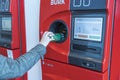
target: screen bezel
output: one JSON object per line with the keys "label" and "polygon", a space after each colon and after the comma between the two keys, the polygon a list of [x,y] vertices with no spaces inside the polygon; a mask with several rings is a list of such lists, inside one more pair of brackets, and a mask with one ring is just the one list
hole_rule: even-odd
{"label": "screen bezel", "polygon": [[[84,13],[83,12],[80,16],[78,13],[75,13],[72,17],[72,35],[71,33],[72,37],[72,41],[77,41],[82,42],[80,41],[84,42],[82,41],[86,42],[93,43],[103,43],[104,42],[105,32],[106,26],[105,28],[106,24],[106,15],[103,13],[99,14],[101,13],[95,14],[89,14],[91,15]],[[81,39],[74,39],[74,28],[75,20],[76,16],[78,18],[103,18],[103,22],[102,26],[103,24],[102,31],[101,41],[85,40]],[[81,44],[82,44],[82,43],[81,42]]]}
{"label": "screen bezel", "polygon": [[[101,42],[102,38],[103,26],[103,22],[104,18],[102,17],[74,17],[74,21],[73,28],[74,32],[73,30],[73,39],[78,40],[83,40],[92,41]],[[101,26],[100,28],[101,30],[100,35],[97,35],[101,38],[99,39],[95,39],[89,38],[89,36],[88,34],[84,34],[84,35],[88,35],[86,37],[88,36],[88,38],[75,38],[75,35],[76,31],[75,33],[76,26],[76,22],[77,24],[76,19],[80,19],[83,20],[81,19],[86,20],[84,19],[88,20],[86,19],[91,20],[99,20],[97,19],[101,20],[101,24],[100,22]],[[81,32],[80,34],[82,34]],[[92,34],[91,33],[91,35],[92,35]],[[94,34],[94,36],[95,36],[95,35]]]}

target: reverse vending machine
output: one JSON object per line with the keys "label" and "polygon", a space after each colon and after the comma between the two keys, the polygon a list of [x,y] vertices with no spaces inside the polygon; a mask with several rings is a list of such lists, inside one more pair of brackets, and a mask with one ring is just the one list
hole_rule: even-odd
{"label": "reverse vending machine", "polygon": [[55,34],[62,34],[58,37],[61,39],[52,42],[48,45],[47,50],[44,61],[44,64],[42,64],[42,76],[43,80],[120,80],[120,62],[119,64],[120,56],[120,51],[119,46],[120,46],[119,42],[120,38],[119,31],[120,25],[119,20],[120,22],[120,11],[117,10],[120,6],[120,1],[118,0],[41,0],[40,13],[40,32],[41,36],[45,31],[51,31]]}
{"label": "reverse vending machine", "polygon": [[[25,28],[24,13],[24,0],[0,0],[0,54],[10,58],[15,59],[21,55],[26,52],[26,44],[25,40],[26,42],[25,35]],[[24,76],[20,78],[12,79],[13,80],[22,80],[26,79],[26,76]]]}

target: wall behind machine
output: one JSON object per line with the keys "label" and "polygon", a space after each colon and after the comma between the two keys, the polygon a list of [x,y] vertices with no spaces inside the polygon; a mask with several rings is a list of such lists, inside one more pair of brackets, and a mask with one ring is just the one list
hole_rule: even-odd
{"label": "wall behind machine", "polygon": [[[40,4],[40,0],[25,0],[25,14],[26,28],[26,38],[27,42],[26,40],[27,46],[27,51],[28,51],[32,48],[37,44],[39,43],[39,12]],[[42,80],[41,73],[41,66],[39,65],[41,65],[39,61],[38,62],[30,71],[29,69],[28,76],[28,80]]]}

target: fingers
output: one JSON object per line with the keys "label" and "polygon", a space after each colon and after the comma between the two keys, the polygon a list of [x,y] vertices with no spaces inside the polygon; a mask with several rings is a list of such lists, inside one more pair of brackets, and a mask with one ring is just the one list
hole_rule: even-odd
{"label": "fingers", "polygon": [[47,36],[51,37],[55,35],[51,32],[49,32],[48,31]]}
{"label": "fingers", "polygon": [[49,42],[54,40],[54,36],[53,38],[54,34],[53,32],[45,31],[43,35],[43,38],[48,41],[49,41]]}
{"label": "fingers", "polygon": [[53,37],[54,35],[54,33],[50,32],[48,32],[47,36],[49,37],[50,41],[55,39]]}
{"label": "fingers", "polygon": [[41,39],[41,44],[42,44],[46,47],[49,43],[50,42],[55,39],[53,39],[54,33],[53,32],[45,31]]}
{"label": "fingers", "polygon": [[47,31],[45,31],[43,35],[44,36],[49,32]]}
{"label": "fingers", "polygon": [[43,35],[44,36],[48,36],[48,35],[52,36],[54,34],[52,33],[53,32],[45,31]]}
{"label": "fingers", "polygon": [[53,36],[54,36],[53,32],[45,31],[43,35],[44,36],[51,38]]}

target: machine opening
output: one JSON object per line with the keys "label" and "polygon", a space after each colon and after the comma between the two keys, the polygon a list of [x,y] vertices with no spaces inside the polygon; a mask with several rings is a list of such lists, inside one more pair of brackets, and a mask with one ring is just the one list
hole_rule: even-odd
{"label": "machine opening", "polygon": [[56,21],[52,23],[49,30],[53,32],[57,37],[58,35],[58,40],[57,38],[55,42],[64,42],[67,38],[68,34],[68,30],[66,25],[63,21],[59,20],[57,21]]}

